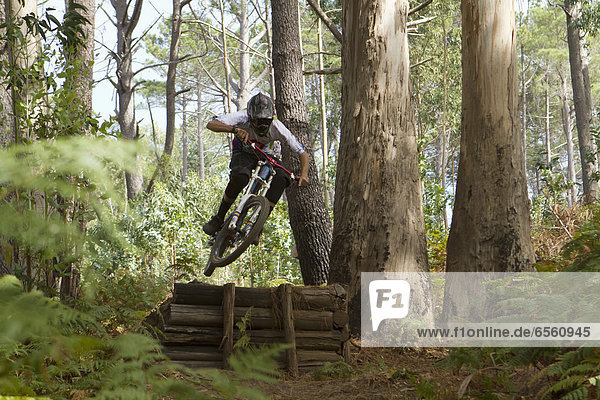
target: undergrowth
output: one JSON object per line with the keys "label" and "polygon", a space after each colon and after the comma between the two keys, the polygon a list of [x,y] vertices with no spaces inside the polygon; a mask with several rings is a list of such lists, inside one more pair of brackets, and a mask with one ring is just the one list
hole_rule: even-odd
{"label": "undergrowth", "polygon": [[160,351],[160,344],[152,337],[130,332],[114,336],[108,333],[103,324],[88,314],[68,307],[38,291],[25,292],[15,276],[0,277],[0,394],[11,396],[45,396],[52,399],[90,398],[97,399],[157,399],[165,397],[179,399],[245,398],[260,399],[266,398],[262,393],[245,385],[244,381],[249,379],[271,382],[278,378],[274,358],[284,349],[280,346],[262,349],[258,351],[248,350],[238,352],[230,361],[233,371],[229,373],[213,370],[193,371],[171,363]]}
{"label": "undergrowth", "polygon": [[[492,370],[494,374],[493,383],[499,392],[506,390],[510,382],[506,380],[507,374],[514,372],[516,368],[533,368],[538,371],[528,379],[527,386],[531,389],[536,388],[535,398],[546,399],[575,400],[591,398],[600,398],[600,348],[589,347],[577,348],[465,348],[453,349],[447,358],[439,364],[452,368],[467,368],[475,374],[487,375]],[[556,210],[554,218],[569,222],[561,232],[555,235],[561,243],[560,252],[548,257],[545,261],[552,260],[537,267],[540,271],[588,272],[600,272],[600,214],[597,209],[576,207],[572,212]],[[568,229],[570,238],[564,239]],[[519,391],[513,388],[515,394]]]}

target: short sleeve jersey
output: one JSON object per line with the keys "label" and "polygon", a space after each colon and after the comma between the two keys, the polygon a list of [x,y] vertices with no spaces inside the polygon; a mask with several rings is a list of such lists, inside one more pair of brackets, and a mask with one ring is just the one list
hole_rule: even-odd
{"label": "short sleeve jersey", "polygon": [[[235,112],[221,115],[215,119],[229,125],[241,128],[248,132],[249,136],[249,141],[256,144],[266,153],[277,157],[281,157],[281,145],[277,142],[284,142],[290,147],[292,151],[298,154],[303,154],[306,150],[297,139],[281,121],[274,119],[268,132],[264,135],[258,135],[252,127],[246,110],[243,110]],[[241,141],[236,137],[233,143],[233,152],[242,151]]]}

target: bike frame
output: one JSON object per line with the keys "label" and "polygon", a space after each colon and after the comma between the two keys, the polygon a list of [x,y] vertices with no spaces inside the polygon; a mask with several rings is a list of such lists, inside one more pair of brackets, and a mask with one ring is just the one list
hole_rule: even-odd
{"label": "bike frame", "polygon": [[[234,211],[227,227],[231,232],[236,230],[238,220],[246,202],[253,196],[264,196],[270,188],[273,177],[276,174],[275,167],[281,168],[285,173],[289,174],[292,180],[296,180],[295,175],[279,164],[273,159],[266,154],[258,147],[254,143],[250,143],[250,146],[259,159],[258,165],[254,168],[251,178],[245,188],[240,202]],[[269,175],[265,179],[261,178],[259,174],[261,169],[265,165],[270,167]],[[255,182],[260,183],[260,190],[256,193],[251,193],[253,187]],[[256,153],[258,151],[266,160],[262,161]]]}

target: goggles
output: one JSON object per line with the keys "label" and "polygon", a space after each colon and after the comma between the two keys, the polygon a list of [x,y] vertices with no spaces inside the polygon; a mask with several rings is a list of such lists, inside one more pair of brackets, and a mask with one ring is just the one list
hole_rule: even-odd
{"label": "goggles", "polygon": [[266,133],[270,127],[271,124],[273,120],[270,118],[261,118],[259,119],[255,119],[251,121],[251,124],[254,129],[259,133]]}

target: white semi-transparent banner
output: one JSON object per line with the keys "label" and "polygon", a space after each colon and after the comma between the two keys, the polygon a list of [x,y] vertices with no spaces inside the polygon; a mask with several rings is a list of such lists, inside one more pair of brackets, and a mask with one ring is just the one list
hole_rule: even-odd
{"label": "white semi-transparent banner", "polygon": [[571,272],[543,273],[530,272],[522,273],[482,273],[478,272],[436,273],[407,272],[403,273],[361,273],[361,344],[367,347],[476,347],[480,346],[503,347],[554,347],[587,346],[600,347],[600,273]]}

